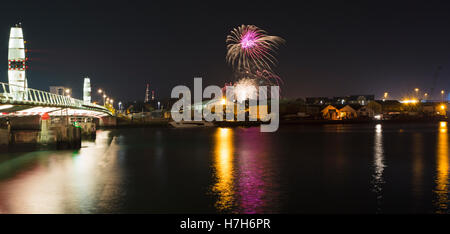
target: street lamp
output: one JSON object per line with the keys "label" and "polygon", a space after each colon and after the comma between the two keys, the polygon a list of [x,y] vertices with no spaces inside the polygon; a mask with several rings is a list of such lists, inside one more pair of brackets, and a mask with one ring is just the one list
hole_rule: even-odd
{"label": "street lamp", "polygon": [[424,99],[427,100],[428,96],[428,93],[425,93],[424,95]]}
{"label": "street lamp", "polygon": [[443,90],[441,90],[441,100],[443,103],[444,99],[444,95],[445,91]]}
{"label": "street lamp", "polygon": [[100,89],[98,89],[98,94],[101,94],[99,95],[103,94],[103,105],[105,105],[105,99],[107,96],[106,97],[106,92],[104,90]]}
{"label": "street lamp", "polygon": [[386,100],[388,97],[388,92],[385,92],[383,98],[384,96],[383,100]]}
{"label": "street lamp", "polygon": [[419,98],[419,88],[415,88],[414,90],[416,93],[416,97]]}

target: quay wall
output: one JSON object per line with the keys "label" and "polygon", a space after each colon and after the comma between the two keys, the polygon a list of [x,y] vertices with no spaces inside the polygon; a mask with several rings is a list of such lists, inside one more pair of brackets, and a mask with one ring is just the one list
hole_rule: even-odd
{"label": "quay wall", "polygon": [[65,149],[76,149],[81,148],[81,141],[82,135],[95,135],[95,123],[90,122],[86,123],[81,123],[76,126],[70,123],[64,118],[57,120],[59,121],[52,122],[51,118],[41,119],[41,116],[27,116],[25,117],[11,117],[0,123],[0,149],[3,150],[17,149],[21,150],[31,146],[33,150],[38,148]]}

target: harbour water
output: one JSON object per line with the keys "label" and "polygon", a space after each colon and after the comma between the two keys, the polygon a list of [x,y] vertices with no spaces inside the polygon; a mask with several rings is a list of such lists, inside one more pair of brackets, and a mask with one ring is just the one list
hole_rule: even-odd
{"label": "harbour water", "polygon": [[449,213],[449,136],[446,122],[421,124],[349,124],[281,126],[276,133],[260,133],[258,128],[209,128],[187,129],[141,128],[98,130],[96,141],[83,141],[81,150],[59,151],[13,152],[0,154],[0,213],[308,213]]}

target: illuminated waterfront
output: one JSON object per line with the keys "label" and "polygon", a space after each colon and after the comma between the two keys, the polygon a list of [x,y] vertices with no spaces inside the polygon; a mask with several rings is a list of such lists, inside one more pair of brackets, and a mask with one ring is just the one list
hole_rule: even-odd
{"label": "illuminated waterfront", "polygon": [[159,129],[155,128],[99,130],[95,142],[84,141],[81,150],[61,151],[17,152],[0,155],[0,213],[225,213],[448,213],[449,148],[447,122],[424,124],[374,124],[295,126],[282,126],[274,134],[260,133],[258,128]]}

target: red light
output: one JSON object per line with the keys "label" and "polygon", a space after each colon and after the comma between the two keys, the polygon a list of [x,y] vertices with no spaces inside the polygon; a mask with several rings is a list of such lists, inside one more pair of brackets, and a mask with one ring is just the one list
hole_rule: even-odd
{"label": "red light", "polygon": [[49,114],[47,113],[45,113],[41,116],[42,120],[46,120],[50,118]]}

